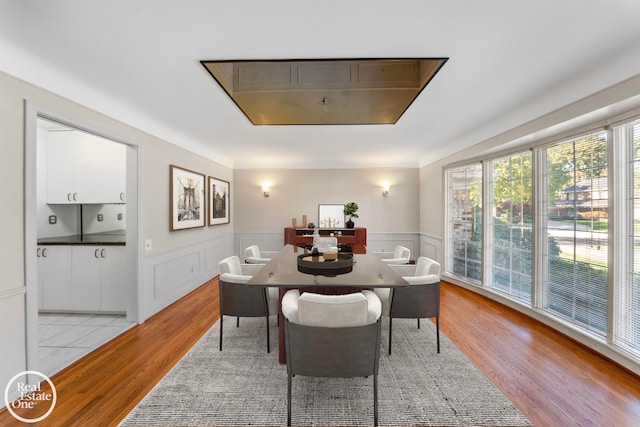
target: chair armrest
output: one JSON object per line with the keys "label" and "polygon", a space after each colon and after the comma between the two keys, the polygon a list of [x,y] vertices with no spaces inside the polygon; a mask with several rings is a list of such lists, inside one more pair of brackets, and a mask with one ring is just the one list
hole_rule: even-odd
{"label": "chair armrest", "polygon": [[282,312],[285,318],[287,318],[290,322],[295,323],[299,323],[298,318],[298,301],[300,297],[300,292],[297,290],[290,290],[285,293],[282,299]]}
{"label": "chair armrest", "polygon": [[380,317],[382,313],[382,304],[380,299],[376,293],[372,291],[368,290],[364,290],[363,293],[366,296],[368,304],[367,324],[375,323]]}
{"label": "chair armrest", "polygon": [[407,281],[410,285],[413,284],[434,284],[440,282],[440,278],[438,275],[430,274],[431,275],[421,276],[417,276],[404,277],[403,275],[403,279]]}
{"label": "chair armrest", "polygon": [[252,276],[250,275],[240,275],[229,273],[224,273],[220,276],[220,280],[221,280],[228,283],[232,283],[245,284],[250,280]]}
{"label": "chair armrest", "polygon": [[392,258],[390,259],[384,258],[380,260],[388,264],[397,264],[399,265],[404,264],[408,264],[409,260],[410,259],[404,258]]}
{"label": "chair armrest", "polygon": [[271,258],[255,257],[247,257],[245,260],[246,263],[251,264],[265,264],[271,260]]}
{"label": "chair armrest", "polygon": [[416,265],[408,264],[397,264],[395,265],[389,265],[389,267],[398,273],[402,276],[413,276],[415,275]]}
{"label": "chair armrest", "polygon": [[278,254],[280,252],[278,251],[261,251],[261,256],[265,258],[272,258]]}

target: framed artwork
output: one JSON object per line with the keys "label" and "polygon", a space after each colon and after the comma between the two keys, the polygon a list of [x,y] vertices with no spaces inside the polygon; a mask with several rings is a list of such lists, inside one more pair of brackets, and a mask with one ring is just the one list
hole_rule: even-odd
{"label": "framed artwork", "polygon": [[344,204],[320,204],[318,210],[318,227],[323,228],[344,228],[345,226]]}
{"label": "framed artwork", "polygon": [[230,223],[230,182],[213,177],[209,177],[208,193],[209,201],[209,226]]}
{"label": "framed artwork", "polygon": [[200,227],[204,227],[205,223],[205,175],[170,164],[170,211],[171,221],[170,226],[171,231]]}

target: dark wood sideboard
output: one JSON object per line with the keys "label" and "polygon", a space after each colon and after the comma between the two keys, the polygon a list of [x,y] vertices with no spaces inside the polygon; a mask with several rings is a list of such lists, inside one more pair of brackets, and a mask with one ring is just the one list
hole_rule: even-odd
{"label": "dark wood sideboard", "polygon": [[[339,244],[358,245],[366,246],[367,240],[367,233],[366,228],[360,227],[353,228],[347,228],[319,229],[319,234],[322,236],[330,236],[332,232],[334,236],[337,237]],[[313,243],[313,229],[304,228],[284,227],[284,245],[289,244],[297,246],[310,245]]]}

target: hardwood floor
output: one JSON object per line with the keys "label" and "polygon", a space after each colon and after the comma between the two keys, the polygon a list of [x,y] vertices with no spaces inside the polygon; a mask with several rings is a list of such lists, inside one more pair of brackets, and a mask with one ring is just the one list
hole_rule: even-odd
{"label": "hardwood floor", "polygon": [[[442,283],[441,329],[498,388],[537,426],[640,426],[640,378],[577,343],[534,320],[502,305],[451,284]],[[219,317],[217,280],[212,280],[168,308],[77,362],[52,378],[58,392],[58,403],[52,414],[37,425],[48,426],[116,426]],[[23,426],[4,409],[0,414],[0,426]]]}

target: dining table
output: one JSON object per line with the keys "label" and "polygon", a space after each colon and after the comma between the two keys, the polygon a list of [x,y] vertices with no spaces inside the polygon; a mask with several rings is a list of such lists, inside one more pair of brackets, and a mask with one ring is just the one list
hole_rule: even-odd
{"label": "dining table", "polygon": [[[248,286],[279,287],[279,335],[279,363],[286,363],[284,328],[284,321],[281,308],[282,298],[287,291],[293,289],[310,292],[335,295],[361,291],[365,289],[403,287],[408,286],[408,282],[404,280],[400,274],[391,268],[376,255],[368,251],[364,245],[354,245],[338,252],[339,260],[323,261],[322,257],[307,247],[303,247],[287,244],[247,282]],[[312,258],[319,262],[317,271],[304,268],[299,260],[308,261]],[[324,267],[339,266],[338,261],[349,260],[351,256],[352,263],[350,268],[336,268],[337,273]]]}

